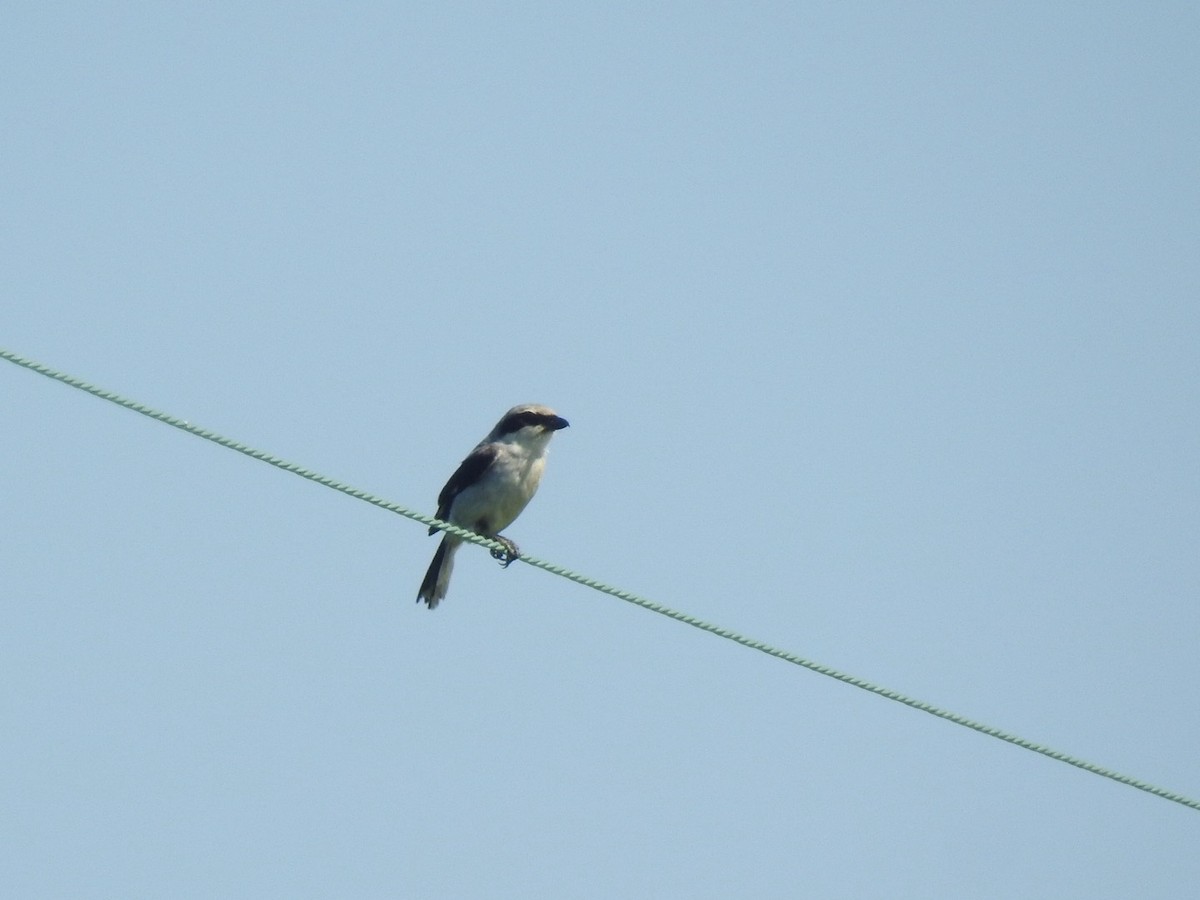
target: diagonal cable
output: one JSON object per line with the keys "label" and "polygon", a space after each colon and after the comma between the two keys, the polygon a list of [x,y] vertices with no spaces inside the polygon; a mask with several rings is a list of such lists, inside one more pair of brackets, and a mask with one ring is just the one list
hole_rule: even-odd
{"label": "diagonal cable", "polygon": [[0,347],[0,357],[15,364],[201,438],[386,510],[456,535],[490,549],[505,550],[504,545],[471,531],[420,513],[301,466],[193,424],[183,419],[160,411],[34,361]]}
{"label": "diagonal cable", "polygon": [[[875,684],[657,603],[648,599],[535,557],[523,555],[519,559],[531,565],[632,604],[841,682],[1033,752],[1200,812],[1200,801],[1098,765]],[[173,416],[0,348],[0,358],[166,424],[399,515],[462,537],[471,542],[496,550],[506,549],[500,543],[371,494]]]}

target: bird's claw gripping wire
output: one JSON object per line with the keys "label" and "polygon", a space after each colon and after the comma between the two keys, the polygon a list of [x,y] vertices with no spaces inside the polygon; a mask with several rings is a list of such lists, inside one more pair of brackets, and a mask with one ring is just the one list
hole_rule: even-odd
{"label": "bird's claw gripping wire", "polygon": [[517,545],[511,540],[501,535],[496,535],[491,538],[505,546],[501,549],[492,549],[490,552],[492,557],[500,562],[502,567],[506,568],[520,556],[519,549]]}

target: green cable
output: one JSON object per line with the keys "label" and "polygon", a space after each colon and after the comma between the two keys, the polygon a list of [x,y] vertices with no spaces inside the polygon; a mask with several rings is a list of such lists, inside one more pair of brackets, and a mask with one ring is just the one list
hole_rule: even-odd
{"label": "green cable", "polygon": [[376,496],[239,442],[96,386],[1,348],[0,357],[15,364],[171,426],[263,462],[386,510],[451,533],[491,549],[504,550],[504,545],[470,531],[422,514]]}
{"label": "green cable", "polygon": [[[1199,801],[1097,765],[883,687],[678,611],[535,557],[521,555],[519,559],[528,564],[640,607],[852,686],[1025,749],[1195,810],[1200,811]],[[503,545],[470,531],[419,513],[187,422],[0,348],[0,358],[189,433],[394,513],[453,534],[490,549],[503,550]]]}

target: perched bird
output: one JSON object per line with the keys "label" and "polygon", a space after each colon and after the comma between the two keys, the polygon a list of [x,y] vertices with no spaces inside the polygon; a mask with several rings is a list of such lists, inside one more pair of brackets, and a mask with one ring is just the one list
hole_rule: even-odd
{"label": "perched bird", "polygon": [[[505,551],[493,550],[491,554],[506,566],[518,557],[519,551],[514,542],[498,534],[515,520],[535,494],[543,474],[547,446],[555,431],[569,427],[567,421],[546,406],[527,404],[513,407],[504,415],[491,432],[463,461],[438,495],[437,518],[492,538],[505,546]],[[446,595],[455,553],[464,540],[447,533],[443,537],[418,592],[417,603],[424,602],[433,610]],[[428,534],[434,534],[438,529],[431,527]]]}

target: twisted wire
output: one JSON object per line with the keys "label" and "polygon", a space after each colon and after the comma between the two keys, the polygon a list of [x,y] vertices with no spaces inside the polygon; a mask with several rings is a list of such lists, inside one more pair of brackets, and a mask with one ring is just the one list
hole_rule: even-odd
{"label": "twisted wire", "polygon": [[[682,612],[536,557],[523,555],[518,558],[528,564],[658,614],[822,675],[1035,753],[1200,812],[1200,801],[1095,764],[883,687]],[[423,514],[193,424],[1,348],[0,358],[206,440],[391,512],[450,533],[493,550],[503,550],[505,545],[468,530]]]}

